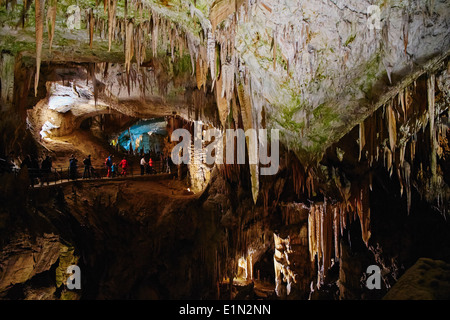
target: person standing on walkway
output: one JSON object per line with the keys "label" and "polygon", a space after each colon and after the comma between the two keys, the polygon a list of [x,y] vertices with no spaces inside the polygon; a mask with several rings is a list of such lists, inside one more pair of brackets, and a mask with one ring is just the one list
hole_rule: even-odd
{"label": "person standing on walkway", "polygon": [[47,155],[45,159],[42,161],[41,166],[42,177],[41,182],[41,186],[45,183],[43,182],[47,182],[47,186],[49,182],[49,178],[51,171],[52,165],[52,161],[50,156]]}
{"label": "person standing on walkway", "polygon": [[143,155],[140,161],[141,175],[144,175],[145,171],[146,163],[145,158]]}
{"label": "person standing on walkway", "polygon": [[77,179],[77,167],[78,167],[77,163],[78,161],[72,153],[70,160],[69,158],[69,173],[70,179],[75,180]]}
{"label": "person standing on walkway", "polygon": [[169,157],[166,157],[165,160],[166,165],[165,172],[170,174],[171,173],[169,161]]}
{"label": "person standing on walkway", "polygon": [[127,175],[128,163],[126,159],[126,158],[125,156],[119,164],[120,165],[118,166],[122,168],[121,175],[125,176]]}
{"label": "person standing on walkway", "polygon": [[117,176],[118,174],[118,165],[115,163],[114,162],[111,168],[112,176],[113,178]]}
{"label": "person standing on walkway", "polygon": [[83,178],[83,179],[90,178],[91,178],[91,170],[92,164],[91,159],[91,155],[87,155],[89,156],[83,160],[84,167]]}
{"label": "person standing on walkway", "polygon": [[112,171],[111,173],[112,163],[112,155],[109,155],[105,160],[105,165],[107,169],[107,177],[111,177]]}

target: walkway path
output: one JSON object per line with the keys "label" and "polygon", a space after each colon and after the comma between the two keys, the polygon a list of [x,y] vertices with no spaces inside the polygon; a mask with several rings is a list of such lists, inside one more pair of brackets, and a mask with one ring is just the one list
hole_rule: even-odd
{"label": "walkway path", "polygon": [[36,184],[32,187],[33,189],[67,185],[76,183],[93,182],[107,183],[109,182],[129,180],[141,180],[155,181],[174,178],[175,174],[173,173],[170,174],[166,173],[159,173],[157,174],[135,175],[119,176],[111,178],[106,177],[96,178],[85,178],[87,179],[79,178],[74,180],[68,179],[62,179],[42,184]]}

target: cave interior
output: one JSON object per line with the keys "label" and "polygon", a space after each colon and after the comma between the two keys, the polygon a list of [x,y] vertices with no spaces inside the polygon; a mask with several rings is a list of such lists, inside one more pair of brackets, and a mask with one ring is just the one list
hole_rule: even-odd
{"label": "cave interior", "polygon": [[[6,0],[0,2],[0,300],[180,299],[231,300],[357,300],[450,299],[450,138],[449,119],[450,91],[450,1],[272,0]],[[81,269],[81,289],[70,288],[69,265]],[[174,150],[182,144],[177,156],[190,161],[176,161]],[[182,138],[174,139],[177,132],[189,133]],[[113,170],[105,164],[110,156]]]}

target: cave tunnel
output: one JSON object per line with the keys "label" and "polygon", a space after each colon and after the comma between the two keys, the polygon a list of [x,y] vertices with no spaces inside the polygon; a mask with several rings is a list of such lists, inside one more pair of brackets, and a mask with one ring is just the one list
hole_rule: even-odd
{"label": "cave tunnel", "polygon": [[[36,1],[31,5],[19,0],[0,3],[0,96],[1,100],[0,133],[0,300],[250,300],[254,301],[295,300],[448,300],[450,296],[450,156],[449,137],[450,72],[449,1],[415,1],[412,5],[398,0],[380,7],[380,28],[369,28],[366,3],[355,1],[196,1],[55,1]],[[81,271],[81,279],[72,277],[68,269]]]}

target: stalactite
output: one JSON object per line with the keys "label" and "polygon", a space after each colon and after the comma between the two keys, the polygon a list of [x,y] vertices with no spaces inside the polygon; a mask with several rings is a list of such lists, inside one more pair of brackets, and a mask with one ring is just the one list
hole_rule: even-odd
{"label": "stalactite", "polygon": [[21,17],[20,19],[22,28],[26,27],[25,26],[25,22],[27,13],[31,5],[32,1],[33,0],[24,0],[23,9],[22,7]]}
{"label": "stalactite", "polygon": [[359,161],[361,160],[362,151],[364,147],[366,142],[365,137],[364,125],[364,121],[362,121],[359,125]]}
{"label": "stalactite", "polygon": [[320,263],[322,259],[322,215],[320,210],[320,206],[316,205],[315,206],[315,215],[316,221],[315,219],[316,227],[316,240],[317,244],[316,246],[318,259]]}
{"label": "stalactite", "polygon": [[97,80],[95,74],[96,68],[96,64],[94,63],[89,63],[87,69],[87,83],[90,79],[92,81],[92,85],[94,90],[94,95],[95,107],[97,106],[98,96],[98,87]]}
{"label": "stalactite", "polygon": [[427,79],[427,92],[428,110],[430,133],[431,154],[430,157],[430,166],[432,177],[433,184],[436,180],[437,161],[436,156],[437,144],[435,128],[435,74],[430,74]]}
{"label": "stalactite", "polygon": [[315,195],[314,180],[314,173],[312,168],[311,167],[307,170],[307,174],[305,183],[308,193],[308,197]]}
{"label": "stalactite", "polygon": [[274,71],[276,70],[276,66],[277,50],[277,30],[275,27],[275,30],[273,32],[273,67]]}
{"label": "stalactite", "polygon": [[294,188],[294,192],[299,196],[304,192],[304,185],[305,175],[304,170],[300,162],[296,159],[293,160],[292,169],[292,176]]}
{"label": "stalactite", "polygon": [[134,49],[133,36],[134,26],[132,21],[130,21],[127,25],[126,31],[125,58],[125,66],[127,75],[129,75],[130,71],[131,61],[133,57],[134,53]]}
{"label": "stalactite", "polygon": [[[223,75],[221,74],[216,80],[215,91],[216,101],[219,114],[219,118],[221,122],[221,124],[224,128],[226,125],[226,120],[229,113],[228,110],[228,103],[226,99],[226,98],[221,95],[223,84]],[[244,123],[244,129],[248,128],[246,127],[247,123]],[[242,99],[241,101],[241,106],[242,104]],[[198,81],[197,84],[198,86]]]}
{"label": "stalactite", "polygon": [[108,2],[108,51],[111,51],[111,49],[113,38],[115,33],[116,21],[116,14],[117,0],[107,0]]}
{"label": "stalactite", "polygon": [[208,65],[210,70],[211,78],[213,82],[213,86],[216,79],[216,47],[215,42],[216,44],[215,38],[211,30],[208,32],[207,47],[207,57]]}
{"label": "stalactite", "polygon": [[197,87],[199,90],[203,87],[206,88],[207,72],[208,71],[207,66],[205,62],[202,58],[203,57],[198,56],[196,62],[196,66],[195,70],[196,76]]}
{"label": "stalactite", "polygon": [[401,107],[403,115],[403,120],[405,123],[406,119],[406,112],[405,97],[405,93],[406,89],[404,90],[400,90],[400,92],[398,94],[398,103]]}
{"label": "stalactite", "polygon": [[396,118],[393,106],[393,104],[392,100],[391,100],[388,105],[387,109],[388,117],[388,122],[389,140],[389,144],[391,152],[394,153],[395,151],[397,140],[397,131]]}
{"label": "stalactite", "polygon": [[411,180],[410,182],[411,167],[409,163],[407,162],[405,162],[403,168],[403,173],[405,181],[406,188],[407,204],[407,213],[409,216],[411,205]]}
{"label": "stalactite", "polygon": [[[124,22],[127,27],[128,17],[128,0],[125,0],[124,3]],[[127,34],[125,33],[127,33],[125,29],[124,38],[124,52],[126,52]]]}
{"label": "stalactite", "polygon": [[316,240],[315,225],[315,218],[314,213],[313,206],[311,206],[308,217],[308,240],[309,248],[310,260],[314,262],[315,251],[316,253],[315,245],[316,243],[315,238]]}
{"label": "stalactite", "polygon": [[92,8],[90,8],[89,11],[88,15],[89,31],[89,44],[91,50],[93,46],[94,30],[95,26],[95,22],[94,13]]}
{"label": "stalactite", "polygon": [[334,206],[333,209],[333,222],[334,242],[334,255],[337,261],[337,258],[338,260],[340,256],[339,251],[339,241],[340,221],[340,215],[339,208],[338,206]]}
{"label": "stalactite", "polygon": [[311,204],[308,217],[308,235],[310,259],[312,263],[317,257],[318,268],[317,281],[317,285],[319,288],[323,281],[328,275],[328,270],[330,269],[333,257],[335,259],[339,259],[339,232],[343,225],[340,221],[343,217],[339,210],[339,205],[328,205],[325,198],[325,202],[320,204]]}
{"label": "stalactite", "polygon": [[45,0],[35,0],[35,26],[36,48],[36,65],[35,82],[34,86],[35,96],[37,96],[37,90],[39,82],[40,71],[41,57],[42,53],[43,35],[44,13],[44,8]]}
{"label": "stalactite", "polygon": [[51,0],[48,9],[46,22],[47,20],[47,29],[49,40],[49,50],[51,53],[52,49],[52,45],[56,26],[56,22],[57,4],[57,0]]}
{"label": "stalactite", "polygon": [[357,212],[360,222],[362,235],[362,239],[368,247],[368,242],[371,235],[370,226],[370,211],[369,194],[367,186],[363,185],[360,189],[359,194],[355,199],[356,203],[356,208]]}
{"label": "stalactite", "polygon": [[402,30],[403,36],[404,52],[406,56],[407,54],[408,39],[409,31],[409,22],[410,16],[409,18],[409,13],[407,13],[403,15],[403,23]]}
{"label": "stalactite", "polygon": [[157,14],[153,12],[152,12],[152,20],[153,24],[152,29],[152,47],[153,57],[156,57],[157,55],[158,40],[159,32],[159,28],[160,20]]}
{"label": "stalactite", "polygon": [[327,208],[326,201],[322,206],[321,218],[322,232],[322,237],[321,241],[322,241],[323,266],[324,278],[327,275],[331,257],[330,258],[331,248],[330,242],[329,240],[333,239],[331,238],[331,234],[332,234],[329,229],[329,222],[333,220],[330,219],[331,215],[327,213]]}

